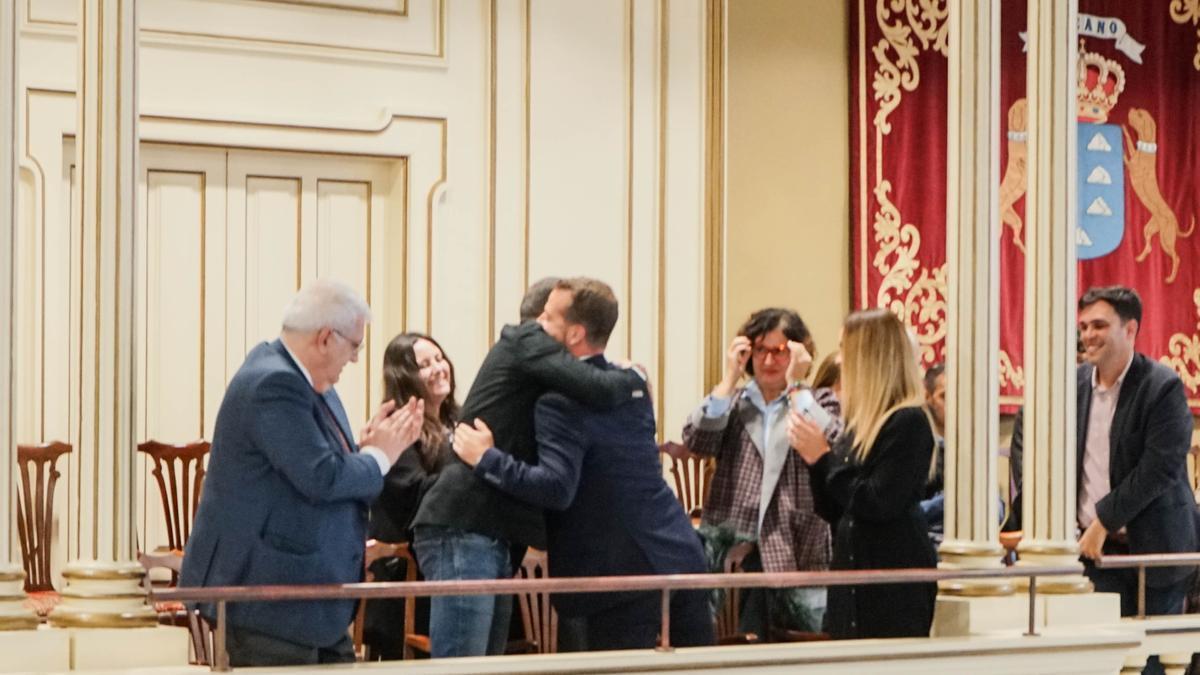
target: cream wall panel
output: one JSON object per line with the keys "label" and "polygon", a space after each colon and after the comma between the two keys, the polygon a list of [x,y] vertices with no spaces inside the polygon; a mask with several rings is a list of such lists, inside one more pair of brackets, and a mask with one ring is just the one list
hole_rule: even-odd
{"label": "cream wall panel", "polygon": [[[549,274],[561,276],[584,275],[599,277],[611,285],[619,298],[626,297],[625,269],[628,263],[627,215],[628,186],[625,125],[627,118],[626,19],[622,3],[548,0],[531,3],[530,158],[530,281]],[[609,343],[613,354],[624,354],[626,345],[623,316]]]}
{"label": "cream wall panel", "polygon": [[405,175],[398,161],[231,150],[228,158],[230,247],[228,378],[239,368],[246,352],[259,342],[277,337],[284,307],[301,284],[319,277],[339,279],[359,291],[371,303],[374,317],[357,363],[348,365],[337,387],[353,426],[358,427],[381,401],[380,356],[389,339],[402,329],[403,298],[388,281],[387,267],[396,267],[396,250],[403,261],[404,218],[388,218],[389,210],[403,211],[405,185],[394,180],[393,171]]}
{"label": "cream wall panel", "polygon": [[145,246],[139,271],[139,318],[141,399],[144,403],[142,438],[178,442],[204,437],[203,392],[199,384],[203,381],[205,293],[203,272],[205,237],[205,173],[150,169],[145,179],[146,209],[145,231],[140,233]]}
{"label": "cream wall panel", "polygon": [[497,0],[491,4],[495,10],[493,20],[490,82],[492,123],[489,170],[492,175],[489,197],[494,200],[491,217],[492,237],[495,243],[484,260],[492,269],[494,307],[490,314],[489,339],[495,339],[501,325],[516,322],[519,315],[519,302],[529,282],[527,271],[527,235],[529,186],[527,129],[530,100],[526,88],[529,72],[527,45],[530,0]]}
{"label": "cream wall panel", "polygon": [[[307,0],[154,0],[138,3],[138,18],[143,43],[178,44],[185,41],[202,47],[316,54],[345,58],[371,59],[398,62],[435,63],[445,54],[444,0],[338,0],[332,3]],[[27,31],[48,34],[67,34],[74,30],[80,4],[71,0],[8,0],[23,3],[25,19],[22,25]]]}
{"label": "cream wall panel", "polygon": [[[640,0],[626,4],[630,15],[628,42],[628,91],[625,97],[629,118],[627,125],[628,143],[627,190],[629,194],[627,218],[629,222],[628,243],[630,251],[626,296],[622,297],[622,312],[629,317],[624,325],[627,335],[627,358],[646,365],[655,375],[656,391],[665,392],[657,378],[659,355],[658,345],[659,323],[657,318],[659,306],[660,218],[665,203],[662,198],[660,170],[663,149],[660,145],[663,78],[662,43],[662,2]],[[671,425],[664,423],[661,427],[670,433]]]}
{"label": "cream wall panel", "polygon": [[[316,227],[317,277],[341,279],[361,294],[369,303],[373,300],[370,281],[372,249],[371,224],[372,212],[371,205],[372,191],[370,182],[317,180],[316,187],[318,205]],[[369,375],[379,375],[380,369],[372,367],[371,357],[381,353],[386,343],[371,344],[368,332],[360,357],[364,362],[348,369],[338,382],[337,389],[347,411],[356,410],[359,416],[350,418],[357,423],[369,417]]]}
{"label": "cream wall panel", "polygon": [[[254,341],[276,335],[282,299],[326,264],[319,241],[327,208],[332,232],[369,215],[369,259],[350,281],[367,284],[376,320],[369,335],[370,351],[348,370],[340,391],[363,391],[351,414],[357,421],[377,399],[377,363],[388,338],[403,329],[430,330],[456,363],[461,398],[500,325],[514,320],[526,280],[550,273],[595,275],[615,286],[623,311],[609,352],[650,366],[668,436],[700,396],[702,207],[703,4],[670,0],[611,1],[469,0],[441,3],[412,1],[408,18],[414,39],[392,32],[385,50],[434,53],[435,33],[444,31],[441,56],[381,55],[333,47],[234,39],[144,34],[139,84],[140,134],[145,142],[169,145],[157,184],[163,196],[186,188],[185,172],[199,170],[180,143],[197,153],[228,153],[227,192],[219,198],[215,170],[205,170],[205,339],[222,343],[204,349],[204,424],[208,434],[225,383]],[[29,427],[77,440],[80,381],[81,243],[69,224],[69,162],[63,162],[63,143],[74,131],[74,49],[71,26],[53,26],[53,0],[34,21],[24,21],[21,71],[31,86],[62,91],[32,94],[26,167],[39,235],[58,270],[33,297],[47,316],[45,335],[32,340],[42,352],[19,376],[42,387],[53,403],[18,404],[17,416]],[[294,13],[268,30],[301,31],[316,9],[260,0],[206,2],[207,22],[280,11]],[[72,557],[79,548],[94,479],[74,456],[67,476]],[[264,240],[247,240],[251,224],[292,234],[267,260]],[[200,8],[194,0],[142,0],[143,26],[167,6]],[[359,228],[352,239],[332,238],[347,250],[329,253],[335,267],[347,266],[363,237]],[[352,9],[323,10],[360,28],[380,17]],[[185,12],[169,19],[203,33]],[[254,286],[258,308],[249,314],[245,290]],[[178,191],[170,209],[194,209]],[[360,190],[335,181],[371,186],[366,207]],[[299,212],[299,263],[294,255]],[[243,23],[232,30],[263,30]]]}
{"label": "cream wall panel", "polygon": [[[137,405],[137,439],[179,444],[211,437],[211,430],[225,384],[224,363],[225,152],[219,149],[167,147],[144,143],[140,153],[139,182],[140,201],[135,272],[138,388]],[[135,474],[138,541],[145,550],[168,544],[160,496],[150,463],[139,453],[136,459]]]}
{"label": "cream wall panel", "polygon": [[842,321],[850,307],[849,242],[848,47],[848,18],[845,3],[786,0],[758,0],[754,2],[728,2],[727,185],[726,293],[728,310],[722,343],[726,345],[751,311],[768,306],[788,306],[798,310],[814,334],[820,358],[837,348]]}
{"label": "cream wall panel", "polygon": [[660,410],[661,428],[674,434],[679,433],[687,415],[699,401],[703,386],[703,326],[705,309],[703,305],[704,137],[705,74],[704,69],[704,6],[697,2],[667,2],[665,15],[667,35],[666,53],[668,78],[665,91],[664,188],[665,210],[662,223],[664,248],[660,260],[661,269],[662,302],[658,310],[660,326],[663,401]]}
{"label": "cream wall panel", "polygon": [[[237,177],[231,192],[231,233],[235,248],[239,238],[244,246],[245,289],[243,297],[238,298],[240,290],[234,287],[231,305],[242,299],[246,319],[241,341],[243,354],[233,357],[239,366],[241,357],[259,342],[272,339],[278,334],[282,309],[301,285],[302,228],[301,181],[298,177],[273,177],[249,175]],[[236,370],[235,364],[230,362],[231,369]]]}

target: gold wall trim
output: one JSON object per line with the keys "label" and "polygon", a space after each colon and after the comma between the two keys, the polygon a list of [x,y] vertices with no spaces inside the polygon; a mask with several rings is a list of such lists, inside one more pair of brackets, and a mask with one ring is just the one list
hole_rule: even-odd
{"label": "gold wall trim", "polygon": [[[868,279],[868,260],[866,250],[866,244],[868,240],[868,202],[866,192],[867,180],[867,109],[866,86],[866,0],[858,0],[857,12],[858,16],[859,106],[859,164],[860,182],[859,186],[860,212],[859,264],[860,276],[859,308],[869,308]],[[851,309],[855,308],[852,301]]]}
{"label": "gold wall trim", "polygon": [[531,160],[531,24],[531,0],[524,0],[524,46],[523,50],[524,126],[523,149],[524,180],[523,209],[523,252],[522,275],[522,293],[530,286],[530,232]]}
{"label": "gold wall trim", "polygon": [[658,441],[663,441],[665,431],[663,422],[665,386],[666,326],[666,259],[665,248],[666,242],[667,208],[666,204],[668,96],[670,13],[669,0],[658,0],[659,44],[659,109],[657,149],[658,157],[658,193],[657,236],[658,258],[657,275],[658,297],[656,358],[657,362],[656,385],[659,395],[655,398]]}
{"label": "gold wall trim", "polygon": [[634,66],[635,36],[632,1],[624,0],[623,15],[625,23],[626,58],[625,67],[626,87],[625,91],[626,114],[625,135],[626,185],[625,242],[626,250],[625,273],[626,307],[625,311],[626,325],[626,360],[632,360],[633,352],[633,258],[634,236],[633,224],[634,168],[633,142],[634,130]]}
{"label": "gold wall trim", "polygon": [[487,295],[485,347],[490,349],[495,331],[496,307],[496,228],[497,176],[497,84],[498,80],[497,65],[497,0],[490,0],[488,6],[488,43],[487,56],[488,74],[487,87],[488,109],[487,132],[487,209],[488,213],[487,228],[486,258],[484,262],[487,273]]}
{"label": "gold wall trim", "polygon": [[703,338],[701,351],[704,377],[703,383],[704,391],[710,391],[720,379],[723,347],[722,337],[725,293],[724,283],[725,181],[725,83],[726,69],[725,52],[726,0],[708,0],[706,20],[705,156],[705,211],[703,248],[704,274]]}
{"label": "gold wall trim", "polygon": [[425,282],[426,302],[425,307],[426,313],[425,322],[426,330],[432,332],[433,315],[432,310],[433,260],[433,202],[438,191],[445,185],[448,171],[447,162],[448,122],[444,119],[440,121],[441,131],[441,153],[442,159],[439,178],[431,186],[427,196],[425,256],[425,267],[426,277]]}
{"label": "gold wall trim", "polygon": [[331,2],[323,2],[319,0],[254,0],[258,2],[287,5],[298,7],[324,9],[339,11],[401,17],[408,17],[408,0],[398,0],[399,9],[386,9],[349,5],[343,5]]}
{"label": "gold wall trim", "polygon": [[[139,43],[146,38],[192,37],[207,40],[243,45],[257,44],[280,47],[307,48],[325,50],[334,55],[351,55],[360,54],[381,57],[406,57],[444,59],[446,54],[446,0],[437,0],[435,11],[436,21],[434,36],[435,45],[433,51],[407,51],[310,42],[306,41],[216,34],[203,32],[157,28],[143,28],[139,30]],[[409,19],[409,0],[400,0],[403,7],[399,10],[384,10],[362,7],[345,6],[314,0],[251,0],[260,3],[287,5],[402,18]],[[33,0],[26,0],[26,11],[24,17],[25,29],[45,27],[57,33],[77,26],[78,22],[32,19]]]}

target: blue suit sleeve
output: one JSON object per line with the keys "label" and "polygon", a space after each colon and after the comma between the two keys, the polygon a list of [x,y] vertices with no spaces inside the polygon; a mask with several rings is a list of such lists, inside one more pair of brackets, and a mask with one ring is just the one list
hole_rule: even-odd
{"label": "blue suit sleeve", "polygon": [[307,384],[296,374],[282,371],[266,376],[255,391],[252,437],[254,444],[263,454],[271,465],[311,504],[352,500],[368,501],[374,499],[382,489],[383,477],[375,460],[371,456],[345,452],[339,444],[332,444],[313,418],[311,395],[305,388]]}
{"label": "blue suit sleeve", "polygon": [[538,446],[538,465],[530,465],[494,448],[489,449],[475,468],[476,475],[489,484],[522,501],[550,510],[564,510],[573,502],[578,487],[586,445],[577,427],[572,421],[572,410],[578,410],[564,397],[552,394],[541,397],[535,408],[536,437]]}

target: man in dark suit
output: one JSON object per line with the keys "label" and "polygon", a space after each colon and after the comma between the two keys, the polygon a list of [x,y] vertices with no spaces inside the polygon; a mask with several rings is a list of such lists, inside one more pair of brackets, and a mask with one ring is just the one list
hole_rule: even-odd
{"label": "man in dark suit", "polygon": [[[701,543],[682,507],[664,481],[655,436],[656,428],[653,407],[648,395],[638,396],[609,411],[590,411],[559,393],[547,393],[538,400],[535,413],[538,450],[536,466],[497,449],[486,427],[460,425],[455,434],[455,450],[482,480],[529,504],[547,509],[548,564],[550,576],[581,576],[698,573],[708,571]],[[592,279],[561,280],[551,295],[540,320],[547,333],[564,343],[572,355],[599,370],[613,370],[602,354],[617,317],[617,301],[608,285]],[[653,648],[660,625],[660,594],[653,592],[555,595],[552,601],[563,617],[586,617],[588,649]],[[678,646],[713,644],[713,623],[704,591],[674,592],[671,605],[671,644]]]}
{"label": "man in dark suit", "polygon": [[[1137,613],[1135,570],[1101,570],[1090,563],[1105,554],[1193,552],[1198,548],[1193,518],[1196,506],[1185,474],[1193,424],[1181,380],[1174,371],[1133,350],[1142,315],[1141,300],[1134,290],[1122,287],[1090,288],[1079,301],[1079,325],[1085,363],[1078,368],[1078,496],[1079,547],[1086,571],[1097,591],[1120,593],[1123,616]],[[1193,567],[1147,569],[1146,612],[1151,615],[1181,613],[1184,596],[1193,576]]]}
{"label": "man in dark suit", "polygon": [[[490,427],[504,451],[525,462],[536,462],[537,452],[534,437],[534,405],[540,395],[554,390],[594,408],[611,408],[631,399],[632,394],[645,392],[645,381],[632,370],[600,370],[581,362],[533,321],[540,313],[557,279],[544,279],[531,287],[522,303],[522,324],[506,326],[481,366],[463,407],[462,420]],[[503,493],[474,474],[468,466],[456,461],[444,468],[423,499],[413,523],[414,547],[420,567],[428,580],[490,579],[512,577],[514,559],[519,561],[528,545],[545,549],[545,524],[540,508]],[[433,657],[503,654],[511,611],[511,596],[444,596],[431,599],[430,638]]]}
{"label": "man in dark suit", "polygon": [[[301,290],[286,309],[280,339],[254,347],[229,384],[218,413],[203,492],[184,558],[179,586],[224,586],[361,582],[368,505],[380,492],[387,469],[418,436],[423,412],[420,401],[411,400],[397,411],[391,401],[383,406],[360,435],[362,450],[355,444],[345,412],[333,387],[346,363],[357,360],[371,312],[361,298],[349,288],[336,282],[318,281]],[[294,665],[354,661],[353,648],[347,632],[356,604],[353,600],[234,603],[228,609],[227,646],[232,666]],[[203,605],[202,612],[212,621],[212,605]]]}

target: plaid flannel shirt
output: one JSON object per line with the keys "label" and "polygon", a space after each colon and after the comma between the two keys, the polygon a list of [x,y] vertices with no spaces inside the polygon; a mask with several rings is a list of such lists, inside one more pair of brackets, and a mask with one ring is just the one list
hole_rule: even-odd
{"label": "plaid flannel shirt", "polygon": [[[694,454],[716,457],[716,468],[709,494],[702,511],[702,522],[714,526],[727,525],[743,536],[753,536],[758,523],[761,485],[764,471],[763,458],[746,424],[761,423],[761,412],[745,398],[743,389],[737,389],[724,416],[711,418],[705,416],[706,404],[702,403],[692,414],[683,431],[683,442]],[[763,518],[758,544],[764,571],[771,572],[824,570],[829,568],[831,556],[831,536],[828,524],[815,513],[809,473],[798,454],[789,448],[780,477]],[[826,431],[831,443],[841,432],[840,403],[829,389],[814,390],[815,400],[838,420]],[[779,415],[775,424],[786,424],[786,415]],[[779,438],[786,442],[786,434],[778,434]]]}

